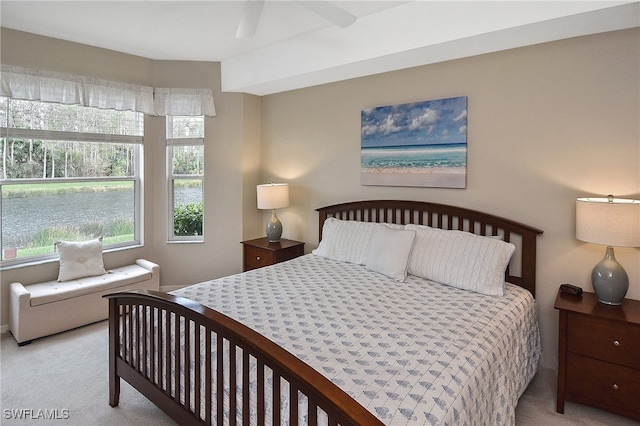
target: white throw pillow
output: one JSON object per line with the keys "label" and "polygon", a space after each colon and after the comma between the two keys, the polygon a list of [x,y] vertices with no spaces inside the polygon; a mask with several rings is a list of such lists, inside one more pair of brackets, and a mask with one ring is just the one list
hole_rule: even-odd
{"label": "white throw pillow", "polygon": [[58,280],[59,282],[72,280],[78,278],[101,275],[106,273],[103,262],[102,251],[102,238],[98,238],[92,240],[81,242],[57,241],[56,245],[59,252],[60,264]]}
{"label": "white throw pillow", "polygon": [[497,239],[476,235],[465,231],[449,230],[444,230],[417,225],[408,225],[404,228],[416,231],[416,236],[408,267],[408,273],[441,283],[463,289],[494,296],[504,296],[504,273],[515,250],[515,245]]}
{"label": "white throw pillow", "polygon": [[379,227],[373,231],[370,243],[366,264],[366,268],[372,271],[377,272],[395,280],[403,283],[406,277],[409,257],[413,244],[416,232],[412,230],[393,229],[389,227]]}
{"label": "white throw pillow", "polygon": [[399,229],[403,229],[403,225],[387,224],[347,220],[342,220],[331,217],[325,220],[322,231],[322,238],[317,249],[311,252],[316,255],[334,260],[364,265],[367,259],[371,237],[374,230],[380,227],[386,227]]}

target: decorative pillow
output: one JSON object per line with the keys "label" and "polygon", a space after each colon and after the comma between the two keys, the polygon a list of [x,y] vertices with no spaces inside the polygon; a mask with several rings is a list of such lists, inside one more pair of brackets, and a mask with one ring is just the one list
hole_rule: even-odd
{"label": "decorative pillow", "polygon": [[72,280],[78,278],[105,274],[102,253],[102,237],[88,241],[80,242],[57,241],[56,245],[59,252],[60,264],[58,280],[59,282]]}
{"label": "decorative pillow", "polygon": [[416,236],[408,267],[408,273],[444,284],[488,295],[497,296],[504,296],[504,273],[515,250],[515,245],[493,238],[481,236],[464,231],[444,230],[417,225],[407,225],[405,229],[416,230]]}
{"label": "decorative pillow", "polygon": [[316,255],[334,260],[364,265],[367,259],[371,237],[374,230],[381,227],[386,227],[399,229],[403,229],[403,225],[387,224],[382,224],[378,223],[346,220],[342,220],[334,218],[329,218],[323,223],[322,235],[322,239],[317,249],[311,252]]}
{"label": "decorative pillow", "polygon": [[366,264],[366,268],[372,271],[377,272],[395,280],[403,283],[406,277],[409,257],[413,244],[415,238],[416,232],[412,230],[393,229],[389,227],[379,227],[372,233]]}

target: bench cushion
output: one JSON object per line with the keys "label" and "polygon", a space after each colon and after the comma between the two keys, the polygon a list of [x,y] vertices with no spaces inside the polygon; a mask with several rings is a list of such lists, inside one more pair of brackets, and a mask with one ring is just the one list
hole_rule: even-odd
{"label": "bench cushion", "polygon": [[35,306],[58,301],[96,292],[124,286],[142,281],[151,279],[152,275],[151,271],[137,265],[130,265],[110,270],[105,275],[86,277],[64,282],[52,281],[24,286],[30,294],[30,302],[31,306]]}

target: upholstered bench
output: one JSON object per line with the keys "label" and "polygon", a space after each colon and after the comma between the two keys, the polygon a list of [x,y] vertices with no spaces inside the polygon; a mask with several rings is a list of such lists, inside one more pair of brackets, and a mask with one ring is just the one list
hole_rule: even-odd
{"label": "upholstered bench", "polygon": [[10,313],[9,323],[10,331],[20,345],[29,344],[31,340],[102,320],[108,318],[108,302],[102,295],[123,290],[136,289],[159,290],[159,265],[143,259],[138,259],[135,264],[108,270],[105,274],[80,278],[62,282],[52,281],[27,285],[18,282],[10,283],[10,299],[9,303]]}

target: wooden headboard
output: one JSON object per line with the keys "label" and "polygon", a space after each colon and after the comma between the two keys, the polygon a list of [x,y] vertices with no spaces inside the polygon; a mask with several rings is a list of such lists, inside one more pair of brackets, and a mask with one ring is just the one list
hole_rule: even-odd
{"label": "wooden headboard", "polygon": [[478,235],[490,236],[501,235],[505,242],[510,242],[516,245],[516,251],[505,274],[505,279],[509,282],[529,290],[535,297],[536,261],[536,238],[544,231],[511,220],[485,213],[464,208],[426,202],[414,201],[382,200],[369,200],[337,204],[316,209],[319,213],[319,238],[321,239],[324,221],[329,217],[333,217],[343,220],[353,220],[369,222],[426,225],[431,227],[449,230],[460,230],[474,233]]}

